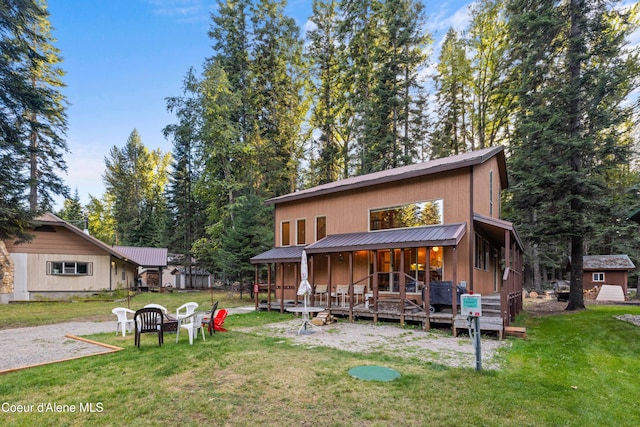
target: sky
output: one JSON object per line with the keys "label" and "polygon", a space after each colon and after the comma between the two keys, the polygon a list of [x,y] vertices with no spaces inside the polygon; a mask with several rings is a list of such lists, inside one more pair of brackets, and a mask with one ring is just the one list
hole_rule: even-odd
{"label": "sky", "polygon": [[[90,195],[100,199],[104,193],[104,160],[112,147],[123,148],[133,130],[137,129],[145,146],[151,150],[160,148],[163,153],[172,152],[171,142],[163,138],[162,129],[175,121],[175,117],[166,111],[166,98],[181,95],[182,80],[191,66],[201,72],[203,62],[213,54],[208,33],[210,26],[210,15],[216,8],[216,0],[48,0],[52,35],[63,59],[61,67],[66,73],[64,80],[66,87],[61,90],[69,104],[67,108],[68,124],[66,139],[69,150],[65,158],[69,170],[62,177],[74,196],[76,189],[83,205],[88,203]],[[463,29],[468,21],[467,0],[442,1],[424,0],[429,21],[429,30],[437,40],[451,27]],[[308,19],[311,14],[311,0],[289,0],[286,14],[295,19],[302,33],[309,27]],[[63,198],[56,199],[56,209],[61,209]]]}

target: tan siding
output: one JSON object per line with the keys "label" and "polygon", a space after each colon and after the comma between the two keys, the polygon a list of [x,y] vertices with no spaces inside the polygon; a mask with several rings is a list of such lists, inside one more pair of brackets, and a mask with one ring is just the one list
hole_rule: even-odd
{"label": "tan siding", "polygon": [[80,253],[90,255],[105,255],[106,252],[89,241],[62,227],[55,227],[55,232],[48,232],[36,231],[32,233],[35,237],[31,242],[16,245],[11,241],[6,241],[7,247],[9,252],[21,253],[60,254],[73,254]]}
{"label": "tan siding", "polygon": [[[109,256],[76,255],[70,256],[66,255],[36,254],[29,254],[28,259],[28,289],[30,292],[45,291],[87,291],[92,290],[96,291],[109,288]],[[53,261],[63,261],[92,262],[93,274],[89,276],[78,276],[52,275],[48,274],[46,269],[47,263]]]}
{"label": "tan siding", "polygon": [[315,217],[320,216],[327,216],[327,235],[369,231],[369,209],[402,205],[409,203],[440,199],[444,200],[444,223],[469,222],[469,180],[466,169],[461,172],[454,172],[405,181],[401,183],[394,183],[295,202],[277,205],[275,223],[278,224],[275,241],[280,242],[280,224],[284,221],[290,221],[293,225],[297,219],[306,218],[307,245],[315,242]]}

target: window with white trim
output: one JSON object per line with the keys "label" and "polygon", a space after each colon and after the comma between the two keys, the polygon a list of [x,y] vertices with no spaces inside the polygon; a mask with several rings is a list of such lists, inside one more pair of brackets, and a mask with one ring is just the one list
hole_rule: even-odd
{"label": "window with white trim", "polygon": [[592,273],[592,281],[595,282],[604,282],[605,280],[605,274],[602,272]]}
{"label": "window with white trim", "polygon": [[93,273],[93,262],[62,261],[47,261],[47,275],[74,275],[91,276]]}

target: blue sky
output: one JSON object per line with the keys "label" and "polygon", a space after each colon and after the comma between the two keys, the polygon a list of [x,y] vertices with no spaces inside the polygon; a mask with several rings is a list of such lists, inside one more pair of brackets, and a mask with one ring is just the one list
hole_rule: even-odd
{"label": "blue sky", "polygon": [[[162,129],[175,120],[166,110],[166,97],[180,95],[182,80],[190,66],[200,70],[204,60],[212,54],[211,43],[207,35],[210,23],[210,13],[216,9],[215,0],[49,0],[48,4],[55,42],[64,60],[62,67],[66,72],[64,93],[69,103],[67,143],[71,152],[65,156],[69,171],[64,179],[73,194],[77,188],[82,204],[87,204],[90,195],[100,198],[103,194],[104,160],[112,146],[123,147],[134,128],[140,133],[143,143],[150,149],[160,148],[164,152],[170,152],[172,147],[162,134]],[[436,37],[442,36],[450,26],[462,30],[468,21],[466,4],[464,0],[443,1],[425,0],[427,13],[430,18],[429,31]],[[311,13],[311,0],[290,0],[286,14],[295,18],[302,31],[307,27],[307,21]],[[56,208],[60,208],[63,202],[60,198]]]}

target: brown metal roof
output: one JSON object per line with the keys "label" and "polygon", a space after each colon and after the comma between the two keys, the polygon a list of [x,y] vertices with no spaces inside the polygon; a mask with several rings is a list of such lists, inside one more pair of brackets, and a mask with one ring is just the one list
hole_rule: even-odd
{"label": "brown metal roof", "polygon": [[167,248],[132,247],[127,246],[113,246],[117,251],[123,254],[141,266],[146,267],[167,267],[168,252]]}
{"label": "brown metal roof", "polygon": [[307,254],[320,253],[395,248],[407,248],[429,246],[450,246],[457,245],[466,232],[466,223],[458,223],[457,224],[437,225],[370,232],[348,233],[328,236],[317,242],[306,247]]}
{"label": "brown metal roof", "polygon": [[481,164],[496,155],[501,166],[499,170],[502,188],[506,189],[508,185],[504,147],[497,146],[480,150],[472,151],[457,155],[433,160],[425,162],[368,174],[344,179],[321,185],[270,199],[265,202],[267,205],[276,204],[344,191],[423,176]]}
{"label": "brown metal roof", "polygon": [[507,221],[478,214],[479,213],[474,213],[473,217],[474,219],[474,226],[482,230],[497,242],[504,242],[504,232],[507,231],[511,234],[519,246],[520,250],[525,250],[521,240],[512,223]]}
{"label": "brown metal roof", "polygon": [[583,256],[583,270],[631,270],[635,269],[635,265],[625,253],[621,255],[599,255]]}
{"label": "brown metal roof", "polygon": [[269,263],[280,262],[300,262],[304,246],[288,246],[286,247],[276,247],[253,257],[249,261],[253,264]]}

